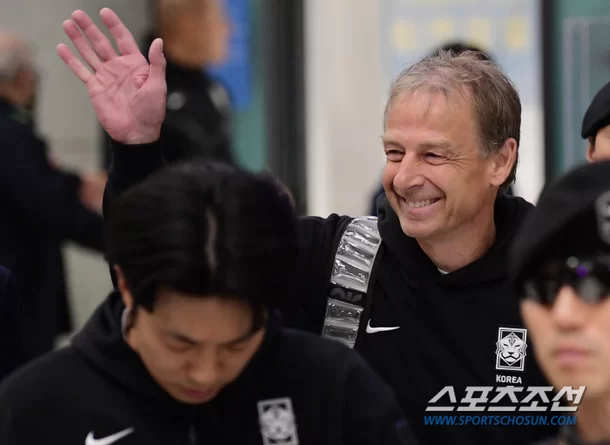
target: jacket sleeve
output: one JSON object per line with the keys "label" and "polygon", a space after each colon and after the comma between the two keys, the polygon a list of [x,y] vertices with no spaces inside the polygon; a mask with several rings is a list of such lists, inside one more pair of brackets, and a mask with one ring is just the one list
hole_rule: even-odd
{"label": "jacket sleeve", "polygon": [[338,244],[338,236],[350,221],[350,217],[333,214],[327,218],[315,217],[300,217],[298,229],[299,253],[297,260],[297,272],[295,276],[295,282],[285,308],[282,312],[284,326],[302,330],[317,334],[321,334],[326,309],[327,295],[334,257],[335,250]]}
{"label": "jacket sleeve", "polygon": [[101,250],[103,246],[102,220],[100,216],[86,209],[81,203],[78,197],[80,180],[78,176],[49,167],[42,151],[38,152],[41,142],[30,132],[20,128],[15,128],[10,131],[3,132],[0,150],[0,192],[3,198],[9,201],[26,223],[45,236],[60,239],[71,239],[86,246]]}
{"label": "jacket sleeve", "polygon": [[20,366],[24,364],[26,359],[20,335],[20,324],[23,316],[22,312],[21,301],[17,294],[14,279],[10,273],[4,269],[0,267],[0,383],[10,374]]}
{"label": "jacket sleeve", "polygon": [[166,165],[163,155],[163,149],[160,139],[149,144],[131,145],[125,145],[115,141],[111,140],[112,159],[108,172],[108,179],[104,194],[103,212],[106,216],[113,202],[117,198],[125,191],[141,182],[148,176]]}
{"label": "jacket sleeve", "polygon": [[401,410],[392,390],[364,361],[357,353],[351,351],[352,363],[348,370],[344,408],[344,445],[418,445],[414,435]]}
{"label": "jacket sleeve", "polygon": [[[141,182],[148,176],[166,165],[163,155],[163,149],[160,139],[149,144],[126,145],[110,139],[111,159],[111,163],[108,170],[108,180],[104,191],[103,204],[103,215],[107,217],[114,201],[125,191]],[[110,270],[111,279],[115,289],[118,287],[118,283],[115,271],[110,263]]]}

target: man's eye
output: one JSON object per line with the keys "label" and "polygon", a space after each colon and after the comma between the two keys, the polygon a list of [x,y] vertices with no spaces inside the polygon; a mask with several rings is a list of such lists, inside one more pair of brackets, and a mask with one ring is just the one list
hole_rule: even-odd
{"label": "man's eye", "polygon": [[237,343],[235,344],[227,345],[226,349],[232,352],[239,352],[245,349],[247,344],[247,342],[245,341],[243,342]]}
{"label": "man's eye", "polygon": [[192,346],[184,342],[175,341],[171,341],[167,343],[168,348],[173,351],[179,353],[188,351],[190,348]]}

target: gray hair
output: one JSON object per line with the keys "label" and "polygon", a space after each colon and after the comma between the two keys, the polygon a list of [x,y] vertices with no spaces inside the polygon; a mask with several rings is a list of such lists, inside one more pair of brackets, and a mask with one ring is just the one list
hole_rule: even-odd
{"label": "gray hair", "polygon": [[[417,91],[424,91],[432,93],[441,93],[448,98],[460,96],[473,104],[478,128],[482,155],[487,155],[495,152],[501,148],[507,139],[514,138],[518,145],[520,140],[521,106],[519,95],[513,83],[497,64],[481,57],[479,53],[468,51],[463,52],[458,55],[448,51],[441,51],[435,55],[427,57],[403,70],[392,83],[389,96],[384,113],[384,129],[386,128],[388,114],[393,104],[398,100]],[[499,194],[504,193],[515,180],[518,160],[518,149],[517,158],[509,176],[499,189]]]}
{"label": "gray hair", "polygon": [[33,64],[33,48],[26,40],[15,34],[7,32],[0,32],[0,81],[11,81],[15,79],[20,70],[26,67],[31,67]]}

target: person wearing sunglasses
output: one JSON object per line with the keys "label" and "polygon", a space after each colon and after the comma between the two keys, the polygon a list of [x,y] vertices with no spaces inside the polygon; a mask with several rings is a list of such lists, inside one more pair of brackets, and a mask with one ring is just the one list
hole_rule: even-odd
{"label": "person wearing sunglasses", "polygon": [[574,422],[561,428],[558,437],[551,438],[543,444],[577,445],[610,443],[610,371],[610,241],[610,161],[602,161],[574,169],[546,188],[542,193],[537,207],[525,221],[513,244],[510,257],[511,278],[521,300],[522,316],[529,332],[537,360],[556,391],[569,386],[581,394],[568,401],[576,410],[572,412]]}

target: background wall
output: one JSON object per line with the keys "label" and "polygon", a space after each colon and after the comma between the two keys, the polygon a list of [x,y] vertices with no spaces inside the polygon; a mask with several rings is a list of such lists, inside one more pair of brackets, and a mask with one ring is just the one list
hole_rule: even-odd
{"label": "background wall", "polygon": [[585,161],[587,142],[582,139],[580,135],[583,116],[591,101],[598,90],[610,80],[610,50],[608,44],[610,40],[610,2],[603,0],[576,1],[572,0],[551,0],[550,4],[551,10],[550,24],[551,34],[550,44],[554,70],[550,74],[551,91],[549,112],[551,119],[552,158],[551,173],[557,175],[576,165]]}
{"label": "background wall", "polygon": [[326,216],[332,212],[343,214],[360,214],[367,211],[369,197],[380,180],[384,157],[381,143],[384,88],[383,77],[383,61],[381,51],[381,4],[379,0],[307,0],[305,4],[306,88],[307,166],[308,214]]}
{"label": "background wall", "polygon": [[234,138],[233,149],[242,166],[251,170],[258,171],[268,166],[267,151],[267,143],[265,107],[265,83],[263,66],[262,19],[263,0],[224,0],[227,12],[232,19],[232,29],[229,59],[226,64],[212,71],[232,89],[234,89],[235,108],[234,113]]}

